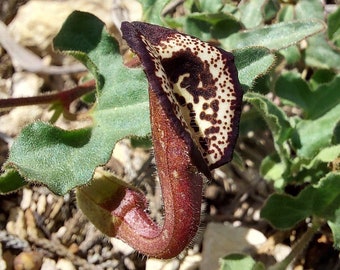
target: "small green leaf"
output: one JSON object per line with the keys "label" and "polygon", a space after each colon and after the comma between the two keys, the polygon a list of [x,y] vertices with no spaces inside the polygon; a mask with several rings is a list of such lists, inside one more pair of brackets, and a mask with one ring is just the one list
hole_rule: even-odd
{"label": "small green leaf", "polygon": [[314,120],[302,120],[297,124],[296,129],[296,135],[298,136],[293,137],[292,143],[296,150],[298,155],[302,158],[310,159],[314,157],[322,148],[330,146],[335,128],[339,120],[340,104],[338,104],[322,116]]}
{"label": "small green leaf", "polygon": [[247,29],[255,28],[256,27],[261,25],[264,21],[264,8],[267,3],[267,0],[245,0],[240,2],[239,7],[238,5],[240,12],[240,17],[241,21]]}
{"label": "small green leaf", "polygon": [[164,7],[171,1],[167,0],[139,0],[142,6],[143,12],[143,20],[147,22],[159,25],[164,25],[164,23],[162,14]]}
{"label": "small green leaf", "polygon": [[325,25],[322,21],[318,20],[303,20],[299,21],[279,23],[264,27],[256,29],[243,32],[239,32],[228,37],[229,38],[221,39],[220,41],[224,49],[228,50],[247,47],[252,46],[260,46],[265,47],[271,49],[279,50],[290,46],[300,41],[325,29]]}
{"label": "small green leaf", "polygon": [[295,6],[295,13],[296,18],[301,19],[316,18],[320,20],[324,20],[324,10],[322,2],[318,0],[299,0],[297,4]]}
{"label": "small green leaf", "polygon": [[26,185],[27,185],[27,183],[23,178],[17,171],[13,170],[7,170],[6,172],[1,175],[0,176],[0,193],[1,195],[16,191]]}
{"label": "small green leaf", "polygon": [[271,21],[271,20],[275,18],[278,13],[280,9],[280,4],[278,0],[268,0],[265,2],[267,2],[265,6],[264,7],[264,18],[265,22]]}
{"label": "small green leaf", "polygon": [[221,0],[201,0],[197,1],[194,1],[200,12],[205,13],[205,12],[210,13],[215,13],[219,12],[223,9],[224,3],[223,4]]}
{"label": "small green leaf", "polygon": [[221,265],[220,270],[241,270],[239,269],[246,270],[265,270],[265,266],[260,262],[256,262],[251,256],[244,254],[240,254],[234,253],[236,254],[230,254],[219,260]]}
{"label": "small green leaf", "polygon": [[293,72],[288,72],[281,75],[278,79],[275,86],[275,90],[276,94],[282,98],[287,100],[298,106],[304,110],[308,110],[308,106],[311,101],[312,93],[309,86],[305,80],[301,78],[300,74],[292,71]]}
{"label": "small green leaf", "polygon": [[276,154],[269,156],[262,160],[260,170],[261,175],[267,180],[274,181],[274,184],[276,188],[281,188],[284,182],[283,175],[285,171],[285,166],[280,160],[279,156]]}
{"label": "small green leaf", "polygon": [[23,129],[21,133],[15,141],[11,149],[9,158],[7,162],[7,167],[15,168],[30,181],[37,181],[47,185],[54,193],[63,194],[77,186],[83,185],[90,181],[96,167],[106,163],[116,142],[124,137],[131,135],[144,136],[150,132],[147,86],[145,75],[141,69],[128,69],[123,65],[118,43],[109,36],[105,30],[103,22],[89,13],[73,12],[64,24],[61,31],[55,39],[55,47],[72,55],[84,63],[93,74],[96,79],[98,91],[97,96],[97,102],[91,111],[92,125],[86,128],[69,131],[63,130],[42,122],[36,122]]}
{"label": "small green leaf", "polygon": [[335,78],[336,74],[335,72],[329,69],[317,69],[319,70],[315,70],[311,77],[309,81],[309,83],[313,91],[323,84],[329,83]]}
{"label": "small green leaf", "polygon": [[183,26],[185,33],[198,37],[202,40],[207,41],[214,39],[224,38],[228,36],[233,33],[235,33],[241,29],[241,25],[234,16],[230,14],[220,13],[192,13],[185,17],[184,21]]}
{"label": "small green leaf", "polygon": [[253,83],[255,79],[264,74],[274,65],[275,61],[275,55],[271,53],[268,49],[261,47],[251,47],[243,49],[239,50],[236,50],[233,52],[235,57],[235,63],[238,70],[239,78],[241,84],[244,90],[251,88]]}
{"label": "small green leaf", "polygon": [[[339,71],[340,69],[339,67],[340,57],[339,51],[331,47],[326,39],[325,34],[320,34],[307,40],[308,45],[305,51],[305,60],[306,64],[312,67],[323,68],[328,69],[330,68]],[[323,21],[324,17],[324,12],[323,7],[321,2],[317,0],[300,0],[297,4],[295,8],[296,18],[299,19],[317,18]]]}
{"label": "small green leaf", "polygon": [[301,221],[310,216],[316,216],[321,218],[325,218],[333,221],[340,206],[340,190],[339,188],[340,174],[330,173],[320,180],[319,184],[315,186],[309,186],[300,192],[298,196],[294,197],[282,194],[273,194],[267,201],[261,212],[261,217],[266,219],[275,227],[282,230],[291,228]]}
{"label": "small green leaf", "polygon": [[107,172],[103,171],[97,171],[94,176],[92,181],[87,185],[77,188],[76,197],[78,206],[86,216],[100,231],[109,236],[114,237],[116,233],[116,227],[121,221],[118,217],[114,216],[111,212],[114,208],[118,206],[122,199],[128,186],[126,183]]}
{"label": "small green leaf", "polygon": [[340,144],[336,145],[333,145],[329,147],[324,148],[311,160],[310,164],[304,166],[308,169],[312,169],[310,168],[316,167],[317,163],[327,163],[331,162],[340,156]]}
{"label": "small green leaf", "polygon": [[271,131],[273,135],[275,143],[279,145],[288,139],[291,132],[292,132],[292,128],[285,113],[277,106],[265,97],[261,95],[256,93],[249,92],[245,94],[244,99],[245,101],[250,103],[256,108],[265,120]]}
{"label": "small green leaf", "polygon": [[315,119],[321,116],[334,107],[340,102],[340,91],[338,91],[338,87],[340,83],[340,76],[335,77],[330,83],[320,85],[316,90],[312,91],[306,81],[301,78],[299,73],[295,72],[287,72],[279,77],[276,83],[275,90],[278,96],[287,100],[288,100],[301,108],[305,111],[305,117],[311,119]]}
{"label": "small green leaf", "polygon": [[306,49],[305,54],[305,58],[306,64],[312,67],[322,68],[327,69],[333,69],[340,72],[339,61],[340,63],[340,53],[329,45],[324,36],[325,35],[319,35],[308,40],[308,45],[309,45]]}
{"label": "small green leaf", "polygon": [[340,47],[340,7],[338,7],[337,10],[328,16],[328,36],[331,41],[338,47]]}
{"label": "small green leaf", "polygon": [[328,224],[331,229],[333,236],[334,240],[334,244],[337,249],[340,249],[340,208],[335,211],[334,219],[328,221]]}
{"label": "small green leaf", "polygon": [[278,22],[286,22],[294,20],[295,14],[295,10],[294,5],[291,5],[290,4],[282,6],[278,14],[277,18]]}

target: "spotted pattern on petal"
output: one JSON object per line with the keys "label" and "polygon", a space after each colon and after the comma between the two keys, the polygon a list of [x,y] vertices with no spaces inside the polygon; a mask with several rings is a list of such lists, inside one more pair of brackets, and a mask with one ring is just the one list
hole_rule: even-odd
{"label": "spotted pattern on petal", "polygon": [[155,91],[162,102],[168,109],[169,114],[174,115],[199,150],[211,170],[225,163],[230,161],[237,137],[242,100],[242,93],[238,78],[233,55],[196,38],[173,30],[145,23],[137,22],[130,23],[124,22],[122,26],[123,37],[140,58],[148,78],[151,91]]}

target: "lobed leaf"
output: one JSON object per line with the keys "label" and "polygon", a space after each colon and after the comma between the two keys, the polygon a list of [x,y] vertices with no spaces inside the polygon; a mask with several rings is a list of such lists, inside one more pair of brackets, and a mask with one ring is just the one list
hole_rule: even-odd
{"label": "lobed leaf", "polygon": [[55,193],[62,194],[77,186],[86,184],[91,178],[96,167],[106,163],[116,142],[122,138],[130,135],[141,136],[147,135],[150,131],[147,86],[143,72],[138,69],[129,69],[124,66],[120,55],[118,43],[109,36],[104,28],[104,24],[97,18],[90,14],[76,11],[69,16],[55,40],[55,47],[72,55],[84,63],[93,74],[96,79],[98,91],[97,103],[90,113],[92,120],[92,126],[83,129],[68,131],[40,122],[34,123],[24,128],[12,146],[6,168],[15,168],[27,179],[45,184]]}
{"label": "lobed leaf", "polygon": [[298,196],[294,197],[283,194],[273,194],[267,201],[261,212],[261,217],[266,219],[275,227],[283,230],[292,228],[299,222],[310,216],[315,216],[328,219],[332,221],[337,219],[337,214],[339,210],[340,202],[340,191],[339,187],[340,175],[339,173],[330,173],[320,180],[319,184],[315,186],[309,186],[300,192]]}
{"label": "lobed leaf", "polygon": [[299,74],[295,72],[287,72],[279,77],[276,83],[275,88],[276,93],[281,97],[289,101],[303,109],[305,113],[306,118],[315,119],[323,115],[337,105],[340,101],[340,92],[338,91],[338,87],[340,83],[340,76],[336,76],[331,82],[326,84],[322,84],[316,89],[313,92],[305,80],[301,78]]}

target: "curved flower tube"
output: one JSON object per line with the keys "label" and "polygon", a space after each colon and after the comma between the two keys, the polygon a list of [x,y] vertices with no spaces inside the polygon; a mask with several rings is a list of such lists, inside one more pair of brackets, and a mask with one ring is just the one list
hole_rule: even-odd
{"label": "curved flower tube", "polygon": [[[242,103],[242,93],[234,63],[233,55],[190,36],[162,27],[140,22],[124,22],[121,27],[124,38],[130,47],[139,57],[149,82],[150,116],[155,159],[159,177],[164,205],[164,220],[162,225],[156,224],[147,213],[147,204],[144,195],[135,189],[117,181],[110,185],[111,191],[98,187],[96,191],[102,194],[97,197],[90,193],[88,187],[82,187],[77,194],[79,204],[87,216],[98,216],[98,212],[102,213],[103,220],[93,218],[92,222],[105,233],[120,238],[145,255],[165,259],[177,256],[193,239],[199,227],[203,183],[204,177],[210,177],[210,170],[230,161],[237,137]],[[89,201],[94,201],[95,205],[87,205]]]}

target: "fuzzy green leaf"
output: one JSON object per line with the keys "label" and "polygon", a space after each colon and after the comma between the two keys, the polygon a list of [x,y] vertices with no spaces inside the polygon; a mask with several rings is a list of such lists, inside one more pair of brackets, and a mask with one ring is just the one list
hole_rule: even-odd
{"label": "fuzzy green leaf", "polygon": [[118,140],[129,135],[144,136],[150,132],[147,85],[144,73],[139,69],[128,69],[123,65],[119,50],[118,43],[107,34],[103,23],[99,19],[88,13],[74,12],[68,18],[54,41],[55,47],[72,55],[84,63],[96,78],[98,91],[97,103],[91,112],[92,126],[78,130],[66,131],[42,122],[36,122],[25,128],[15,141],[11,149],[9,158],[7,162],[7,167],[15,168],[30,181],[37,181],[47,185],[54,193],[63,194],[77,186],[86,184],[91,178],[96,167],[107,162],[111,154],[113,147]]}
{"label": "fuzzy green leaf", "polygon": [[331,41],[338,47],[340,47],[340,7],[338,7],[336,11],[328,16],[328,36]]}
{"label": "fuzzy green leaf", "polygon": [[296,129],[296,136],[294,136],[292,141],[298,155],[302,158],[310,159],[314,157],[322,148],[327,147],[331,145],[334,132],[336,126],[339,121],[340,104],[337,105],[320,117],[314,120],[302,120],[297,124]]}
{"label": "fuzzy green leaf", "polygon": [[7,170],[6,172],[1,175],[0,176],[0,195],[5,194],[16,191],[16,190],[21,188],[27,184],[17,171],[13,170]]}
{"label": "fuzzy green leaf", "polygon": [[263,270],[265,269],[264,265],[260,262],[256,262],[251,256],[243,254],[239,254],[235,253],[237,254],[230,254],[219,260],[221,265],[220,270],[241,270],[239,269],[246,270]]}
{"label": "fuzzy green leaf", "polygon": [[[339,71],[340,54],[338,50],[332,48],[326,39],[326,34],[319,34],[318,36],[312,37],[308,39],[308,45],[305,51],[305,60],[306,64],[313,67],[330,69],[329,68]],[[301,0],[296,4],[295,10],[296,18],[299,19],[317,18],[323,20],[324,18],[324,12],[323,7],[321,2],[317,0]]]}
{"label": "fuzzy green leaf", "polygon": [[228,37],[229,38],[221,39],[220,41],[223,47],[228,50],[247,47],[252,46],[258,46],[265,47],[271,49],[279,50],[290,46],[300,41],[325,29],[325,25],[322,21],[318,20],[302,20],[299,21],[279,23],[268,26],[261,28],[256,29],[243,32],[239,32]]}
{"label": "fuzzy green leaf", "polygon": [[302,79],[298,73],[294,72],[289,72],[280,76],[280,77],[277,81],[275,88],[276,88],[276,93],[281,97],[292,102],[296,105],[303,109],[305,113],[305,117],[311,119],[315,119],[321,116],[334,107],[340,102],[340,92],[338,89],[340,82],[340,76],[335,77],[330,83],[321,85],[316,90],[312,91],[306,81]]}
{"label": "fuzzy green leaf", "polygon": [[259,112],[265,120],[271,131],[273,135],[276,144],[282,144],[289,136],[292,131],[292,128],[285,113],[277,106],[265,97],[259,94],[249,92],[244,96],[244,100],[252,104]]}
{"label": "fuzzy green leaf", "polygon": [[232,15],[227,13],[227,14],[219,12],[221,13],[196,13],[190,14],[185,17],[183,24],[183,28],[186,33],[197,37],[204,41],[208,41],[213,39],[217,39],[224,38],[240,30],[241,26],[240,22]]}
{"label": "fuzzy green leaf", "polygon": [[251,47],[243,49],[240,50],[236,50],[233,52],[235,57],[235,63],[238,70],[239,78],[241,84],[244,90],[251,88],[256,78],[260,76],[265,74],[274,64],[275,60],[275,55],[271,53],[268,49],[261,47]]}
{"label": "fuzzy green leaf", "polygon": [[331,229],[333,236],[334,240],[334,244],[337,249],[340,249],[340,208],[335,211],[334,217],[333,219],[328,221],[328,224]]}
{"label": "fuzzy green leaf", "polygon": [[148,22],[151,23],[159,25],[164,25],[163,19],[162,12],[164,8],[169,2],[169,0],[139,0],[142,6],[143,12],[143,20]]}
{"label": "fuzzy green leaf", "polygon": [[247,29],[255,28],[256,27],[261,25],[264,21],[264,8],[267,3],[267,0],[245,0],[240,2],[239,7],[238,5],[240,12],[240,17],[241,21]]}
{"label": "fuzzy green leaf", "polygon": [[315,216],[328,219],[332,221],[336,219],[336,214],[340,207],[340,190],[339,188],[340,174],[330,173],[320,180],[319,184],[315,186],[309,186],[300,192],[298,196],[294,197],[282,194],[273,194],[268,200],[261,212],[261,217],[266,219],[275,227],[281,229],[289,229],[304,219],[310,216]]}

